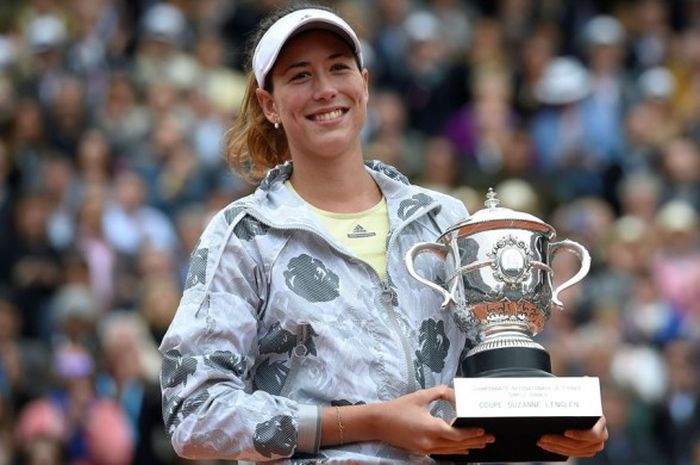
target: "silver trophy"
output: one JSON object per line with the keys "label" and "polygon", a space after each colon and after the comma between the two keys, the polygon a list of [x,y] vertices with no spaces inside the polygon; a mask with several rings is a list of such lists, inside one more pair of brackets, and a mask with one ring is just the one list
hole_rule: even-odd
{"label": "silver trophy", "polygon": [[[418,242],[407,252],[405,260],[408,271],[416,280],[443,295],[442,309],[449,312],[472,344],[462,364],[462,378],[455,380],[458,420],[456,424],[482,426],[496,435],[496,444],[462,457],[446,457],[451,460],[472,461],[557,461],[566,457],[546,453],[536,447],[538,435],[571,428],[591,426],[601,414],[598,380],[563,379],[552,376],[549,353],[532,337],[542,331],[552,312],[552,306],[561,307],[560,293],[585,277],[590,267],[590,255],[584,247],[571,240],[552,242],[556,235],[554,228],[533,215],[501,207],[494,191],[490,189],[483,209],[451,227],[434,242]],[[571,252],[580,260],[580,269],[555,289],[553,283],[552,259],[560,252]],[[444,282],[437,283],[423,277],[416,270],[416,257],[427,252],[436,255],[444,265]],[[465,405],[479,399],[470,413],[466,407],[460,414],[460,400]]]}
{"label": "silver trophy", "polygon": [[[450,309],[459,327],[475,345],[467,353],[464,369],[466,376],[538,376],[551,375],[549,357],[545,349],[533,340],[533,336],[542,331],[551,314],[552,306],[563,307],[559,294],[586,276],[590,267],[590,255],[584,247],[570,239],[551,243],[556,234],[554,228],[533,215],[501,207],[494,191],[490,188],[483,208],[465,220],[452,226],[435,242],[416,243],[408,252],[405,260],[408,271],[418,281],[443,295],[442,307]],[[445,269],[445,287],[424,278],[417,273],[414,266],[415,256],[429,251],[443,260]],[[574,253],[582,264],[576,274],[553,290],[553,271],[550,265],[555,254],[565,251]]]}

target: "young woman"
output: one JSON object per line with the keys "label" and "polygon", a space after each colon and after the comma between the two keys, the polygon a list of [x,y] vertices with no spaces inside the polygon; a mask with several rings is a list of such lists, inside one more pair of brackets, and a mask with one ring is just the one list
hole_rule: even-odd
{"label": "young woman", "polygon": [[[252,57],[252,71],[247,95],[228,148],[231,164],[251,175],[266,174],[255,193],[232,203],[212,219],[194,250],[182,302],[160,348],[164,356],[162,375],[164,417],[176,451],[184,457],[265,461],[289,458],[299,461],[358,463],[430,463],[429,453],[465,453],[498,440],[480,428],[455,429],[440,417],[454,397],[448,385],[457,371],[465,339],[448,312],[440,311],[440,296],[415,284],[406,271],[403,257],[414,243],[433,239],[468,214],[456,199],[411,185],[395,169],[377,162],[364,163],[360,135],[367,114],[368,74],[363,65],[360,44],[353,30],[339,17],[325,9],[307,8],[281,12],[262,25]],[[541,448],[568,455],[589,456],[601,449],[607,435],[603,419],[591,430],[541,438]],[[415,264],[423,276],[441,279],[428,256]]]}

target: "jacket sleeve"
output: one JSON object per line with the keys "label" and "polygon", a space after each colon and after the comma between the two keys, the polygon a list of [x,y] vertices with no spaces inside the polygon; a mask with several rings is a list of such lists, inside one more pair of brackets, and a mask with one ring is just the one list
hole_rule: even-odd
{"label": "jacket sleeve", "polygon": [[160,346],[162,355],[161,384],[164,422],[176,453],[185,458],[264,461],[292,456],[296,452],[317,452],[320,432],[319,406],[306,405],[253,388],[252,373],[258,350],[257,342],[258,312],[264,303],[265,287],[263,271],[243,242],[250,239],[251,230],[244,231],[245,222],[241,223],[242,214],[228,211],[215,216],[204,232],[190,259],[190,266],[182,298],[174,318]]}

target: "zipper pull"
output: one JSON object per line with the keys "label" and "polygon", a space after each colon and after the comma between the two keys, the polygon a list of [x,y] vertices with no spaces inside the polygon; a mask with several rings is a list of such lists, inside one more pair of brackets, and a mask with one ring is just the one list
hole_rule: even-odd
{"label": "zipper pull", "polygon": [[393,304],[395,302],[396,294],[395,290],[389,285],[388,281],[381,281],[382,293],[382,299],[385,303],[389,303]]}

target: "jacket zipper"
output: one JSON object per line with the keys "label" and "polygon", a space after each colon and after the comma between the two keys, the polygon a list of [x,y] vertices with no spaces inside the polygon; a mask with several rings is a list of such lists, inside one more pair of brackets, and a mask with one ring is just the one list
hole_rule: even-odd
{"label": "jacket zipper", "polygon": [[305,344],[309,339],[309,323],[300,323],[297,327],[296,331],[297,343],[291,350],[290,362],[290,366],[287,378],[280,392],[280,396],[288,397],[294,385],[298,373],[302,358],[307,355],[308,350]]}
{"label": "jacket zipper", "polygon": [[[395,296],[395,291],[390,287],[388,280],[381,280],[382,291],[384,303],[395,331],[399,338],[404,352],[407,374],[407,386],[406,384],[407,393],[415,392],[419,387],[414,366],[414,360],[411,351],[411,347],[405,334],[401,329],[392,302]],[[399,232],[412,222],[438,208],[438,204],[433,204],[430,208],[422,210],[405,221],[400,224],[395,230],[390,231],[389,240],[387,246],[387,256]],[[387,276],[389,275],[387,269]]]}

